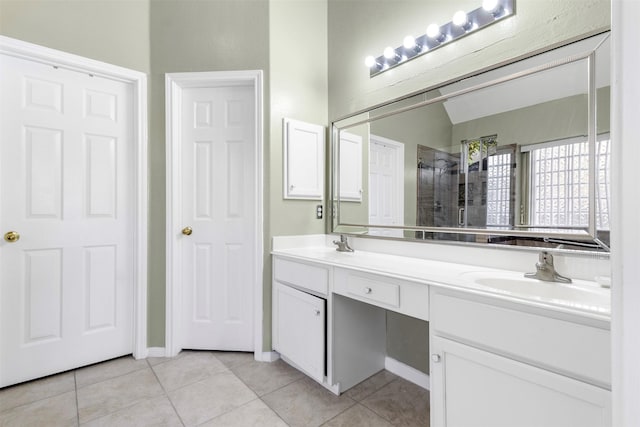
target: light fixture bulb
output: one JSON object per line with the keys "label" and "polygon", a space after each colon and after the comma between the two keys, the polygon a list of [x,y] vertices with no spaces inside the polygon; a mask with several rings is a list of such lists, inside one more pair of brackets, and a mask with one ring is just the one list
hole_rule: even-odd
{"label": "light fixture bulb", "polygon": [[428,26],[426,30],[426,34],[429,38],[436,39],[440,37],[441,35],[439,24],[433,23]]}
{"label": "light fixture bulb", "polygon": [[365,58],[365,65],[369,68],[371,68],[375,66],[376,64],[376,58],[370,55]]}
{"label": "light fixture bulb", "polygon": [[390,60],[395,58],[396,57],[396,53],[394,49],[391,47],[389,46],[385,48],[383,54],[386,59]]}
{"label": "light fixture bulb", "polygon": [[485,11],[490,12],[491,12],[495,11],[498,6],[498,0],[483,0],[482,7]]}
{"label": "light fixture bulb", "polygon": [[458,11],[453,15],[452,22],[455,26],[462,27],[466,26],[468,23],[468,18],[467,13],[461,10],[459,11]]}
{"label": "light fixture bulb", "polygon": [[412,49],[416,46],[416,42],[414,37],[410,35],[408,35],[404,38],[403,43],[403,45],[405,49]]}

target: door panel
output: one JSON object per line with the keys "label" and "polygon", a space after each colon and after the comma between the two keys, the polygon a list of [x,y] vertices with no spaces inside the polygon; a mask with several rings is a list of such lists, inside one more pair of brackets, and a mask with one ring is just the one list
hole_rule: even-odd
{"label": "door panel", "polygon": [[325,354],[325,319],[326,313],[325,300],[295,289],[275,281],[274,286],[274,326],[276,337],[274,337],[274,347],[281,355],[301,369],[321,384],[324,378]]}
{"label": "door panel", "polygon": [[130,84],[17,58],[3,56],[0,65],[0,115],[1,119],[0,162],[0,230],[3,234],[10,230],[20,232],[20,239],[13,243],[0,241],[0,340],[2,347],[0,362],[0,387],[130,353],[133,349],[134,196],[133,129],[133,88]]}
{"label": "door panel", "polygon": [[231,87],[184,89],[182,96],[182,146],[181,153],[182,223],[192,228],[193,234],[181,236],[182,256],[183,316],[182,348],[253,351],[253,289],[254,249],[256,242],[255,227],[253,215],[256,198],[253,145],[255,140],[254,130],[253,88]]}
{"label": "door panel", "polygon": [[[400,142],[386,143],[372,137],[369,148],[369,224],[402,226],[405,220],[402,216],[404,199],[403,179],[403,172],[399,167],[401,163],[399,158],[403,152]],[[380,228],[373,231],[376,235],[397,236],[402,234],[401,230],[385,229]]]}

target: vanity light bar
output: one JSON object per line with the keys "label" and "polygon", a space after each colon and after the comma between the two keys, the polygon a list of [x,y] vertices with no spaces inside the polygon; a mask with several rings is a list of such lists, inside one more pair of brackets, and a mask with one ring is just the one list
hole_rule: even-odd
{"label": "vanity light bar", "polygon": [[453,15],[452,21],[442,25],[434,23],[428,26],[425,34],[418,37],[409,36],[405,37],[402,46],[396,48],[388,47],[384,49],[383,55],[377,57],[369,56],[365,58],[365,64],[370,70],[370,78],[404,63],[416,57],[423,55],[469,34],[474,33],[481,29],[515,14],[515,0],[484,0],[482,6],[470,12],[458,11]]}

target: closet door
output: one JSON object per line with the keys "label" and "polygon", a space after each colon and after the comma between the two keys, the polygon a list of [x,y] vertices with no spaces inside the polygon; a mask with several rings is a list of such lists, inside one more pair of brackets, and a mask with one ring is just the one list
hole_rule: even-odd
{"label": "closet door", "polygon": [[3,348],[0,363],[0,387],[131,353],[133,349],[133,316],[135,211],[133,113],[133,86],[126,83],[27,60],[3,55],[0,62],[0,115],[1,119],[0,164],[0,229],[4,238],[0,243],[0,342]]}

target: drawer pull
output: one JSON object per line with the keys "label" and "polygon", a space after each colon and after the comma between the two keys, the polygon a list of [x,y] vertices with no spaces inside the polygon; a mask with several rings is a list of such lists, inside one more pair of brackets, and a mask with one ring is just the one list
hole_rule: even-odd
{"label": "drawer pull", "polygon": [[316,309],[314,312],[316,316],[320,316],[321,312],[320,310]]}
{"label": "drawer pull", "polygon": [[364,293],[366,294],[370,294],[372,293],[372,289],[369,287],[365,287],[364,289]]}
{"label": "drawer pull", "polygon": [[431,356],[431,360],[435,363],[439,363],[441,359],[441,356],[438,354],[432,354]]}

